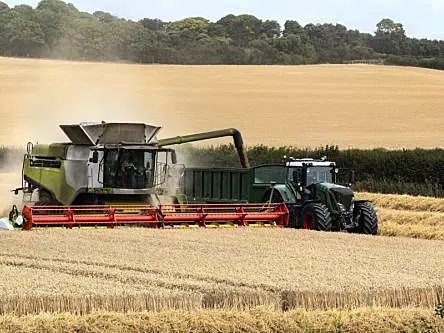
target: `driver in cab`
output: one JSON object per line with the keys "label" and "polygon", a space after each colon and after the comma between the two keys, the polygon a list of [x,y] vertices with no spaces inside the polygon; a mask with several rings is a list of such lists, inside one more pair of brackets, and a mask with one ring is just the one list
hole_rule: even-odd
{"label": "driver in cab", "polygon": [[144,174],[143,167],[139,167],[136,162],[136,160],[134,156],[134,154],[129,154],[123,160],[121,167],[122,174],[124,175],[124,180],[125,186],[131,187],[132,188],[136,187],[137,183],[137,176],[140,176]]}

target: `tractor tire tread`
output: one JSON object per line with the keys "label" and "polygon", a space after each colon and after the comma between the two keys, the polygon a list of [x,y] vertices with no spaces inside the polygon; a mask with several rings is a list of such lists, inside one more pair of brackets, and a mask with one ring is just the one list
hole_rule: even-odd
{"label": "tractor tire tread", "polygon": [[358,233],[370,235],[376,235],[378,232],[378,218],[375,209],[372,204],[368,202],[362,203],[356,203],[355,210],[360,209],[360,217],[358,222],[359,224],[358,229]]}
{"label": "tractor tire tread", "polygon": [[332,220],[331,215],[328,209],[324,204],[320,203],[309,203],[302,209],[301,216],[302,219],[307,213],[311,213],[314,219],[314,230],[321,231],[330,231],[332,228]]}

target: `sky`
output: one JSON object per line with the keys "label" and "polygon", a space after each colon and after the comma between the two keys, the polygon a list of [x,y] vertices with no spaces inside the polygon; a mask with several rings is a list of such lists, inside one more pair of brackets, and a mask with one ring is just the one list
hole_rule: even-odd
{"label": "sky", "polygon": [[[92,1],[84,0],[67,1],[74,4],[79,10],[91,13],[98,10],[108,12],[116,16],[137,20],[145,17],[152,18],[157,18],[167,21],[178,20],[187,17],[203,17],[215,21],[228,14],[251,14],[261,19],[271,19],[276,20],[282,25],[287,20],[295,20],[304,25],[310,23],[340,23],[351,29],[357,29],[363,32],[374,33],[377,23],[383,18],[390,18],[403,24],[408,36],[412,37],[444,40],[444,0],[362,0],[358,1],[346,0],[282,0],[278,1],[262,0],[187,0],[96,0]],[[24,3],[35,7],[39,1],[35,0],[22,1],[18,0],[0,0],[11,6]]]}

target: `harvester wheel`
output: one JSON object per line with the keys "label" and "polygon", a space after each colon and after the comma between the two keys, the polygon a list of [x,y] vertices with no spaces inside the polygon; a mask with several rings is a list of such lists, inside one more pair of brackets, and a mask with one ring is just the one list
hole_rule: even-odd
{"label": "harvester wheel", "polygon": [[324,204],[320,203],[309,203],[302,209],[301,216],[301,224],[300,224],[303,229],[323,231],[330,231],[332,227],[332,219],[330,213],[328,209]]}
{"label": "harvester wheel", "polygon": [[358,227],[350,231],[352,232],[371,235],[376,235],[378,231],[378,220],[377,216],[376,211],[372,205],[368,202],[361,203],[356,203],[354,210],[354,219],[358,219]]}

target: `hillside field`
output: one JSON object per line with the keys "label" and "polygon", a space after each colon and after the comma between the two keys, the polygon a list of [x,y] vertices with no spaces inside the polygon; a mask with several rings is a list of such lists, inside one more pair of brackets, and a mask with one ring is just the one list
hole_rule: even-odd
{"label": "hillside field", "polygon": [[3,126],[0,132],[0,145],[14,145],[24,147],[27,141],[39,142],[67,140],[57,126],[62,123],[75,123],[83,121],[134,121],[151,123],[164,126],[161,137],[172,136],[229,127],[239,128],[244,135],[247,145],[264,144],[271,146],[291,145],[316,147],[335,143],[343,148],[354,147],[364,148],[377,147],[395,148],[430,147],[441,147],[444,128],[444,72],[423,69],[362,65],[274,66],[185,66],[106,64],[0,58],[0,118]]}
{"label": "hillside field", "polygon": [[[119,332],[125,330],[153,332],[176,331],[203,332],[276,332],[327,331],[366,332],[370,331],[443,332],[444,321],[433,313],[439,299],[444,300],[444,199],[365,193],[357,193],[358,199],[370,199],[376,206],[380,220],[380,235],[375,237],[342,233],[326,233],[287,229],[157,230],[126,228],[115,229],[35,230],[31,232],[0,232],[0,332],[40,331],[57,332]],[[0,146],[25,146],[27,142],[50,142],[67,140],[57,125],[87,121],[120,121],[143,122],[164,126],[160,138],[230,127],[241,129],[247,145],[315,147],[334,144],[344,148],[386,148],[443,147],[444,117],[444,72],[413,68],[360,65],[281,66],[179,66],[106,64],[0,58]],[[20,186],[20,169],[0,173],[0,208],[4,214],[17,199],[8,191]]]}

